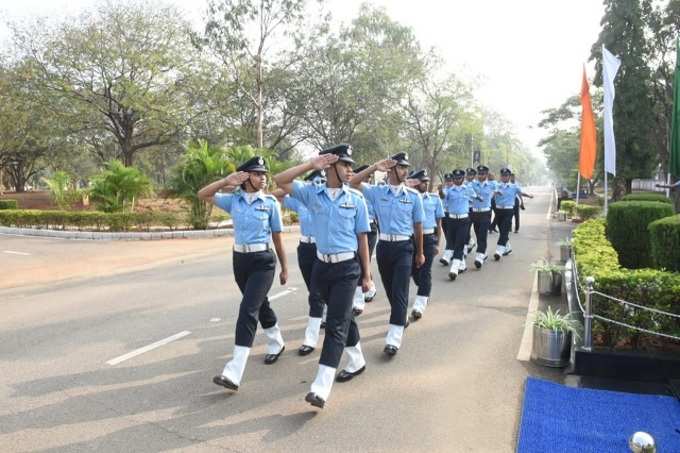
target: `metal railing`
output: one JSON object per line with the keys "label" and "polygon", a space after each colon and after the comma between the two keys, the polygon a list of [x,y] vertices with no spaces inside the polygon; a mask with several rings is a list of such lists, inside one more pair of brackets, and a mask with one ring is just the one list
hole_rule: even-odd
{"label": "metal railing", "polygon": [[[573,292],[570,296],[576,299],[579,308],[584,318],[584,343],[583,348],[588,351],[592,351],[592,328],[594,319],[604,322],[635,330],[647,334],[680,341],[680,337],[647,329],[624,322],[615,320],[593,313],[593,296],[596,295],[617,303],[626,307],[630,307],[663,316],[680,319],[680,314],[672,313],[623,300],[601,292],[594,289],[595,279],[589,276],[585,280],[585,290],[581,284],[577,266],[576,257],[572,247],[572,257],[570,260],[570,266],[567,266],[571,274],[571,284]],[[583,291],[585,295],[585,307],[581,302],[580,291]]]}

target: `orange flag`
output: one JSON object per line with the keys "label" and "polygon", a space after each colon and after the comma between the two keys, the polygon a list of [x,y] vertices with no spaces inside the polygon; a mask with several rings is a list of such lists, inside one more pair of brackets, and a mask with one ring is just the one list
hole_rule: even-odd
{"label": "orange flag", "polygon": [[596,158],[596,130],[595,121],[593,113],[588,81],[586,75],[585,67],[584,66],[581,94],[582,111],[581,132],[579,164],[579,169],[581,176],[587,179],[592,179],[593,175]]}

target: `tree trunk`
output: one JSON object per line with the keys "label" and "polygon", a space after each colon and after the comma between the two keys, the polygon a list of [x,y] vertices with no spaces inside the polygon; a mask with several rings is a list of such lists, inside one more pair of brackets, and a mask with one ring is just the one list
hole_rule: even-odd
{"label": "tree trunk", "polygon": [[260,149],[264,147],[263,145],[263,97],[262,74],[262,60],[261,55],[258,55],[257,60],[257,77],[256,81],[257,91],[257,146]]}

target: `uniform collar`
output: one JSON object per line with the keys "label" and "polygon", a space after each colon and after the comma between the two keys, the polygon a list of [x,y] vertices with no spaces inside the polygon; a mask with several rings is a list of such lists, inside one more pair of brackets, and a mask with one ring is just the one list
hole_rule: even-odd
{"label": "uniform collar", "polygon": [[[323,192],[328,188],[326,183],[322,183],[324,184],[315,184],[316,194]],[[341,192],[342,193],[347,193],[347,184],[341,184],[343,185],[339,188]]]}
{"label": "uniform collar", "polygon": [[[263,191],[259,191],[258,195],[255,198],[256,201],[258,199],[264,202],[266,199],[265,200],[265,195]],[[244,190],[239,190],[239,194],[241,198],[245,201],[247,201],[246,198],[247,192],[243,191]]]}
{"label": "uniform collar", "polygon": [[[404,184],[401,184],[398,186],[398,190],[395,196],[400,196],[405,193],[406,189]],[[384,186],[387,193],[392,193],[392,186],[389,184],[387,184]]]}

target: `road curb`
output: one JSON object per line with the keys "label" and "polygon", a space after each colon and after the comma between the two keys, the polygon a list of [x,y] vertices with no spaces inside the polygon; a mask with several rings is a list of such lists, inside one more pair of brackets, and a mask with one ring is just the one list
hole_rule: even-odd
{"label": "road curb", "polygon": [[[152,232],[100,232],[80,231],[58,230],[23,228],[0,227],[0,235],[14,235],[65,239],[86,240],[119,241],[152,240],[181,239],[232,237],[234,229],[228,228],[224,228],[209,230],[187,230]],[[283,233],[295,232],[299,231],[299,225],[293,225],[291,226],[284,226]]]}

